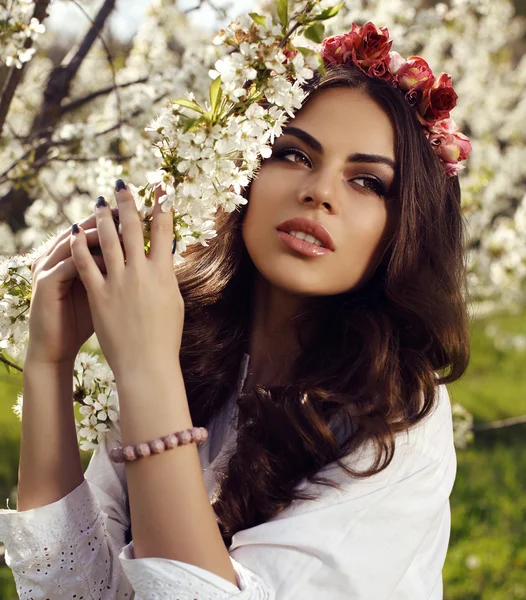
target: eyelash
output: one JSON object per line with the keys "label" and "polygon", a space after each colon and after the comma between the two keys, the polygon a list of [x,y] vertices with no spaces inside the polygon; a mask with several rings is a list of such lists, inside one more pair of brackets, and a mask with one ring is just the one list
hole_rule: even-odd
{"label": "eyelash", "polygon": [[[386,197],[387,191],[385,186],[382,181],[374,177],[363,176],[354,178],[352,181],[362,180],[371,184],[372,184],[373,189],[365,185],[361,186],[364,189],[376,194],[381,197]],[[308,162],[310,167],[311,162],[307,155],[297,148],[283,148],[276,151],[273,156],[280,160],[285,160],[285,156],[292,154],[301,157]],[[286,162],[292,162],[291,160]]]}

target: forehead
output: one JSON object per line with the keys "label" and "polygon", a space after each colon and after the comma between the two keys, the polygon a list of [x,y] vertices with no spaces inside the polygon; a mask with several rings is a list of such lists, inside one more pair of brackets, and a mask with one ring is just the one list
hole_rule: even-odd
{"label": "forehead", "polygon": [[395,159],[395,149],[394,130],[389,117],[379,105],[366,94],[356,89],[335,87],[321,90],[313,94],[309,101],[289,123],[306,131],[318,140],[326,150],[341,151],[346,153],[355,152],[377,154],[381,154]]}

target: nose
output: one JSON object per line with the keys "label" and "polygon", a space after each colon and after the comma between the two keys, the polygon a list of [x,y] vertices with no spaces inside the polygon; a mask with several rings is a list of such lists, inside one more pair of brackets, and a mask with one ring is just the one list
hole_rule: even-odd
{"label": "nose", "polygon": [[301,189],[298,198],[299,203],[310,203],[317,207],[322,206],[328,213],[336,213],[338,209],[337,188],[342,175],[331,169],[325,169],[315,172],[311,172],[308,179],[305,184]]}

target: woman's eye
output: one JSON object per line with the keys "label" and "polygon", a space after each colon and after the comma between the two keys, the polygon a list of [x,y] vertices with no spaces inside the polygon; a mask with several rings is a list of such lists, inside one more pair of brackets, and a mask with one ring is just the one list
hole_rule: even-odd
{"label": "woman's eye", "polygon": [[359,186],[364,188],[373,192],[379,196],[384,197],[386,196],[386,189],[383,183],[376,178],[368,177],[359,177],[351,180],[354,182],[358,182]]}
{"label": "woman's eye", "polygon": [[286,161],[305,165],[310,167],[311,165],[310,161],[307,156],[300,151],[296,149],[289,148],[285,148],[276,152],[275,156],[280,159],[286,160]]}

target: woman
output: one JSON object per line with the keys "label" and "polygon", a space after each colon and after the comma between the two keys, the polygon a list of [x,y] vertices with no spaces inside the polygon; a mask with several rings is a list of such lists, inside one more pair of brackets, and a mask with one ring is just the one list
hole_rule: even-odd
{"label": "woman", "polygon": [[[450,529],[449,497],[456,469],[449,399],[444,385],[461,377],[468,362],[468,322],[465,309],[462,222],[458,178],[447,176],[409,101],[393,85],[350,64],[328,67],[326,74],[310,84],[310,97],[284,131],[247,192],[249,202],[240,212],[219,215],[219,234],[206,249],[193,246],[174,276],[169,248],[172,216],[155,207],[150,255],[144,256],[141,228],[133,200],[123,181],[116,182],[117,207],[122,228],[122,248],[107,203],[99,198],[96,211],[71,238],[66,231],[34,268],[35,291],[31,309],[30,342],[24,377],[24,407],[18,509],[0,516],[0,537],[6,538],[7,558],[22,598],[95,598],[264,599],[441,599],[441,575]],[[84,478],[76,444],[71,403],[71,373],[74,357],[94,328],[115,377],[121,405],[120,434],[97,449]],[[195,426],[209,428],[208,440],[151,456],[143,442]],[[112,449],[118,440],[131,451],[130,460]],[[104,258],[90,255],[88,247],[100,244]]]}

